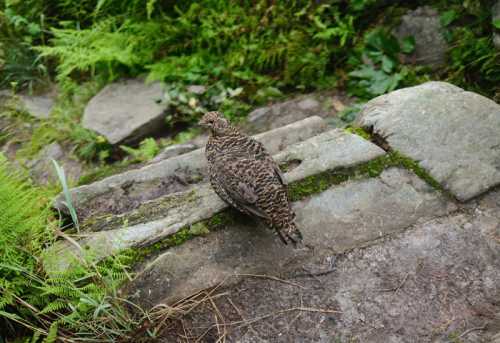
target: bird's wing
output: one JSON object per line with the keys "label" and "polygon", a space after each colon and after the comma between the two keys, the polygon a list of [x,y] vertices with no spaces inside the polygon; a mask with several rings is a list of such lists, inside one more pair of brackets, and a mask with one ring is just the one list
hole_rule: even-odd
{"label": "bird's wing", "polygon": [[268,219],[268,215],[261,209],[257,205],[258,196],[256,190],[256,186],[248,172],[255,160],[247,158],[235,158],[234,155],[217,160],[215,167],[217,168],[217,182],[223,190],[230,198],[230,202],[234,202],[236,206],[241,208],[254,215],[261,218]]}
{"label": "bird's wing", "polygon": [[229,153],[230,155],[243,157],[254,158],[269,164],[273,168],[275,173],[279,180],[282,185],[286,185],[284,176],[278,165],[267,151],[262,143],[256,140],[251,137],[247,137],[250,145],[244,148],[240,147],[233,148]]}

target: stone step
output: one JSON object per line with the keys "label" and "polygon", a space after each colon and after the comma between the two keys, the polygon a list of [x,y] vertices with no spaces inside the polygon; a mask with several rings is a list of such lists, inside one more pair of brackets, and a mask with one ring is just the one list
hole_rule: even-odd
{"label": "stone step", "polygon": [[[226,205],[215,193],[208,184],[201,184],[196,187],[186,191],[171,194],[158,198],[122,215],[111,215],[91,218],[86,221],[99,228],[104,228],[108,225],[108,230],[89,233],[85,234],[78,242],[84,251],[79,250],[75,245],[62,240],[53,246],[46,260],[46,269],[55,271],[67,268],[75,259],[71,256],[82,257],[83,251],[87,255],[91,255],[96,261],[128,248],[141,247],[150,245],[173,234],[183,228],[209,218],[224,209]],[[385,154],[383,150],[359,136],[337,129],[328,131],[304,141],[288,147],[283,151],[275,155],[275,159],[280,163],[293,162],[292,169],[285,173],[285,179],[289,184],[323,172],[340,168],[348,168],[372,160]],[[200,155],[198,163],[204,158]],[[276,147],[270,151],[277,151]]]}
{"label": "stone step", "polygon": [[303,233],[305,248],[295,249],[288,245],[284,245],[273,232],[253,222],[239,222],[228,227],[188,241],[179,246],[171,248],[151,261],[146,262],[136,278],[129,287],[128,291],[139,304],[147,308],[159,303],[174,301],[223,282],[227,286],[238,280],[237,274],[253,274],[285,277],[290,271],[299,271],[303,273],[307,265],[314,265],[318,260],[327,259],[354,248],[367,245],[378,239],[402,230],[420,221],[443,215],[456,209],[455,205],[439,192],[433,189],[411,172],[397,168],[386,169],[379,177],[351,181],[328,189],[324,192],[294,203],[293,207],[297,214],[297,224]]}
{"label": "stone step", "polygon": [[[141,168],[114,175],[88,185],[84,185],[70,190],[73,204],[76,209],[81,222],[90,216],[94,216],[111,213],[118,214],[132,210],[147,201],[158,198],[167,194],[187,190],[206,178],[206,160],[204,156],[204,149],[198,149],[191,152],[154,163]],[[258,140],[264,144],[271,154],[275,154],[293,144],[307,139],[327,130],[329,126],[319,117],[310,117],[303,120],[254,136]],[[65,200],[62,193],[55,200],[54,207],[67,214],[67,208],[62,204]]]}
{"label": "stone step", "polygon": [[[171,325],[160,336],[163,342],[176,342],[187,332],[194,340],[208,337],[214,342],[221,336],[228,342],[284,342],[455,343],[498,343],[500,324],[500,242],[491,238],[492,231],[500,221],[500,189],[462,206],[468,209],[426,221],[423,216],[409,229],[378,241],[367,247],[354,249],[339,256],[322,255],[313,269],[308,260],[296,264],[297,271],[286,273],[294,266],[287,265],[285,260],[270,257],[275,246],[260,236],[263,230],[242,225],[238,232],[251,241],[237,241],[230,229],[193,240],[190,254],[184,245],[174,249],[153,264],[137,278],[134,299],[145,305],[162,302],[175,292],[183,293],[182,285],[192,289],[198,284],[226,273],[227,281],[216,289],[210,289],[194,299],[202,303],[181,318],[183,325]],[[350,182],[342,186],[343,190],[332,189],[329,196],[337,200],[330,223],[325,223],[324,231],[351,230],[344,222],[357,220],[360,226],[370,227],[375,235],[379,225],[370,223],[370,219],[376,223],[378,213],[385,215],[386,223],[392,226],[388,213],[394,214],[394,218],[412,213],[411,202],[417,200],[413,205],[417,210],[433,197],[422,189],[414,196],[408,196],[410,188],[404,177],[401,183],[373,179]],[[361,206],[354,205],[361,184],[374,186],[385,191],[360,196],[370,201]],[[400,214],[383,210],[383,205],[397,204],[397,198],[405,199],[400,207],[404,209]],[[228,258],[226,245],[232,245],[234,260]],[[236,242],[240,242],[244,253],[238,252]],[[310,213],[299,212],[300,216],[310,218]],[[198,255],[196,248],[202,249],[206,256]],[[355,209],[366,211],[362,218]],[[265,258],[268,266],[264,266],[259,258]],[[202,302],[207,293],[211,299]],[[255,273],[248,274],[251,267]],[[193,269],[185,268],[190,263]]]}
{"label": "stone step", "polygon": [[359,122],[362,126],[387,140],[389,146],[416,161],[437,181],[460,201],[467,201],[500,184],[500,105],[485,97],[444,82],[429,82],[418,86],[398,90],[371,100],[364,107],[360,115]]}

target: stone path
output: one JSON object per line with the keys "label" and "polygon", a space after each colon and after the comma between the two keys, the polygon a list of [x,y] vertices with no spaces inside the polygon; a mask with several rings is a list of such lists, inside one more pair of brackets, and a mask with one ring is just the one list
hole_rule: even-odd
{"label": "stone path", "polygon": [[[221,336],[221,332],[227,332],[226,342],[368,342],[372,343],[399,342],[488,342],[499,327],[500,317],[495,317],[500,309],[500,245],[498,227],[500,219],[500,191],[496,191],[446,216],[409,227],[407,231],[393,236],[367,248],[357,248],[334,259],[324,258],[323,263],[327,269],[333,264],[332,272],[322,275],[313,275],[305,268],[281,282],[267,278],[241,277],[239,283],[234,286],[217,290],[214,294],[224,294],[215,298],[213,305],[208,301],[182,320],[186,331],[193,341],[204,334],[200,342],[214,342]],[[295,310],[279,313],[294,308],[341,311],[338,314]],[[165,333],[164,342],[172,342],[179,338],[170,331]],[[168,289],[170,284],[164,283],[162,289]],[[276,260],[275,269],[280,269]]]}
{"label": "stone path", "polygon": [[[202,302],[187,315],[174,322],[162,335],[164,341],[235,342],[487,342],[500,332],[500,185],[500,106],[481,96],[442,82],[430,82],[420,86],[399,90],[372,100],[364,108],[357,121],[383,149],[358,135],[341,130],[329,130],[321,118],[313,117],[258,135],[286,171],[297,214],[297,223],[304,235],[304,244],[296,248],[283,245],[271,230],[242,215],[215,215],[227,207],[206,184],[206,165],[201,148],[71,190],[86,233],[77,241],[98,260],[127,248],[144,249],[186,227],[207,233],[165,250],[149,248],[147,256],[136,265],[136,278],[122,290],[129,298],[147,309],[162,302],[169,304],[200,291],[216,288],[210,301]],[[65,268],[80,251],[70,244],[57,243],[45,261],[50,270]],[[61,210],[61,196],[56,203]]]}

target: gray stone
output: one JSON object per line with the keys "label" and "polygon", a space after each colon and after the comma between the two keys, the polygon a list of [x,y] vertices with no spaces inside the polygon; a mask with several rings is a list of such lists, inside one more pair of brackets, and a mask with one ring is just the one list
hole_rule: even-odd
{"label": "gray stone", "polygon": [[[145,246],[150,245],[176,232],[180,229],[211,217],[228,206],[216,194],[208,184],[203,184],[192,190],[168,195],[145,203],[135,209],[121,215],[105,216],[95,215],[87,220],[91,226],[98,226],[100,231],[88,235],[78,243],[88,251],[92,251],[93,258],[100,259],[127,248]],[[351,166],[368,161],[384,154],[383,150],[355,135],[341,131],[333,130],[291,147],[288,155],[288,149],[276,156],[277,161],[286,162],[291,158],[294,162],[297,156],[302,158],[300,165],[285,175],[287,182],[295,182],[312,175],[341,167]],[[72,261],[67,255],[76,255],[80,253],[74,245],[64,242],[53,249],[55,258],[45,264],[48,270],[55,270],[67,267]],[[350,155],[350,160],[343,160],[337,161],[327,156],[331,154],[333,156]],[[309,149],[309,154],[300,155]],[[340,162],[347,163],[343,166]],[[342,149],[352,149],[347,151]]]}
{"label": "gray stone", "polygon": [[54,103],[54,98],[49,95],[19,95],[19,106],[18,108],[27,112],[31,115],[37,118],[42,119],[47,119],[51,113]]}
{"label": "gray stone", "polygon": [[493,101],[475,93],[465,91],[453,85],[441,82],[429,82],[422,85],[403,89],[375,98],[366,104],[360,115],[359,122],[362,126],[385,138],[391,147],[416,161],[435,179],[461,201],[465,201],[482,193],[500,183],[500,106]]}
{"label": "gray stone", "polygon": [[52,158],[64,169],[67,181],[70,186],[76,183],[79,179],[82,173],[82,166],[77,160],[69,156],[68,152],[64,151],[60,144],[56,143],[52,143],[52,144],[45,146],[38,154],[36,158],[26,163],[26,166],[29,170],[31,178],[37,183],[44,185],[51,183],[58,183],[59,181],[52,162]]}
{"label": "gray stone", "polygon": [[117,144],[135,142],[146,136],[159,131],[165,127],[164,119],[165,117],[165,107],[159,103],[163,96],[163,92],[160,83],[145,84],[143,80],[137,79],[132,79],[118,82],[108,85],[95,96],[91,100],[86,107],[83,116],[82,123],[85,128],[92,130],[103,136],[112,144]]}
{"label": "gray stone", "polygon": [[297,214],[297,223],[303,234],[306,248],[296,249],[283,245],[273,232],[260,226],[243,221],[226,229],[210,233],[207,237],[198,237],[166,252],[147,265],[134,282],[131,291],[136,299],[143,305],[151,306],[160,302],[178,299],[216,285],[224,281],[226,285],[237,280],[237,274],[253,274],[279,276],[291,271],[301,271],[308,263],[319,258],[345,252],[355,247],[363,246],[394,232],[400,231],[421,220],[444,214],[454,209],[453,205],[413,174],[402,169],[388,169],[378,178],[348,182],[344,185],[334,186],[322,193],[305,200],[294,203],[293,207]]}
{"label": "gray stone", "polygon": [[434,9],[426,6],[420,7],[413,11],[409,11],[406,15],[402,16],[400,26],[395,30],[395,35],[401,40],[409,36],[414,36],[416,44],[415,49],[409,59],[419,64],[427,65],[435,69],[443,66],[446,62],[446,54],[448,47],[443,34],[443,29],[440,22],[439,15]]}
{"label": "gray stone", "polygon": [[185,143],[187,144],[177,144],[169,146],[165,148],[156,156],[150,161],[150,163],[154,163],[174,157],[180,155],[190,152],[198,148],[198,146],[194,144],[190,143]]}
{"label": "gray stone", "polygon": [[[117,214],[125,212],[137,207],[146,201],[160,197],[170,193],[188,190],[201,181],[206,178],[206,162],[202,148],[194,151],[136,169],[112,176],[91,184],[78,187],[71,190],[73,201],[80,217],[84,219],[90,215],[97,215],[105,213],[113,213]],[[321,118],[314,117],[255,136],[255,138],[261,141],[272,154],[276,154],[277,152],[294,143],[302,141],[325,131],[327,127]],[[64,199],[61,194],[56,200],[55,207],[62,211],[66,211],[61,203]]]}
{"label": "gray stone", "polygon": [[0,108],[4,106],[7,101],[12,97],[12,92],[8,90],[4,89],[3,89],[1,90],[0,91]]}
{"label": "gray stone", "polygon": [[315,175],[324,171],[352,167],[361,163],[369,161],[385,154],[385,152],[380,148],[357,135],[351,134],[339,129],[333,129],[291,146],[273,157],[279,164],[286,164],[291,162],[295,165],[286,172],[285,178],[288,183],[298,181],[312,175]]}
{"label": "gray stone", "polygon": [[[338,112],[339,104],[344,104],[339,98],[347,98],[340,95],[335,95],[327,93],[314,93],[300,96],[295,98],[256,109],[249,114],[245,126],[249,130],[253,132],[260,132],[275,128],[312,116],[319,116],[325,118],[334,118]],[[347,102],[349,100],[343,99]]]}
{"label": "gray stone", "polygon": [[446,201],[428,185],[413,174],[403,170],[392,168],[383,172],[379,178],[366,179],[332,188],[316,196],[302,202],[297,221],[298,226],[307,228],[304,233],[307,243],[317,248],[330,249],[332,253],[342,252],[405,228],[415,223],[420,219],[427,219],[444,214],[456,208],[453,204]]}
{"label": "gray stone", "polygon": [[[398,342],[444,343],[453,341],[452,336],[465,343],[491,342],[498,331],[500,306],[498,302],[500,295],[500,244],[494,242],[476,226],[464,230],[462,223],[474,220],[474,214],[457,212],[447,216],[417,224],[410,229],[366,248],[355,249],[334,259],[327,255],[319,265],[329,271],[322,274],[303,270],[276,278],[276,273],[243,276],[238,284],[226,287],[227,282],[212,292],[212,302],[199,305],[182,318],[182,328],[179,332],[170,327],[160,335],[160,342],[174,342],[176,335],[187,331],[194,337],[220,338],[216,324],[224,323],[225,340],[229,342],[274,342],[278,343],[297,342],[371,342],[375,343]],[[146,297],[143,302],[148,303],[148,292],[150,288],[157,299],[170,292],[167,285],[177,285],[173,274],[167,282],[169,270],[179,271],[179,267],[165,265],[164,274],[155,276],[160,280],[149,279],[150,284],[144,282],[136,294]],[[199,260],[199,266],[191,271],[196,276],[211,267],[224,268],[223,248],[214,255],[207,255]],[[267,270],[279,270],[282,260],[270,261]],[[174,251],[183,253],[175,258],[180,264],[187,253],[181,246]],[[254,259],[250,255],[241,261],[251,266]],[[145,272],[152,276],[157,269],[152,265]],[[481,212],[485,209],[480,205],[475,212]],[[260,251],[258,245],[247,248]],[[189,275],[179,275],[186,281]],[[149,276],[140,274],[139,279]]]}

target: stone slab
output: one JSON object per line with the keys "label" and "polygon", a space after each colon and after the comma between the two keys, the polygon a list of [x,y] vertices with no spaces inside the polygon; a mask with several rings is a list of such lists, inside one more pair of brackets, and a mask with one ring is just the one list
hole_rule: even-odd
{"label": "stone slab", "polygon": [[[329,273],[313,275],[304,270],[282,281],[264,277],[245,277],[236,285],[220,288],[213,293],[213,304],[209,302],[202,304],[182,318],[182,332],[170,328],[161,334],[160,342],[174,342],[179,335],[187,331],[195,340],[203,334],[205,338],[216,341],[224,331],[228,342],[274,342],[278,343],[301,342],[439,343],[458,342],[468,343],[493,342],[498,339],[500,283],[500,241],[491,240],[491,222],[500,223],[500,194],[497,190],[495,198],[487,198],[471,207],[472,211],[459,211],[447,216],[418,224],[411,229],[366,248],[353,250],[335,259],[326,257],[320,265],[330,269]],[[226,325],[218,333],[216,323]],[[318,310],[333,310],[337,313],[322,312]]]}
{"label": "stone slab", "polygon": [[92,98],[85,108],[82,123],[85,128],[92,130],[105,137],[110,144],[118,144],[130,142],[134,142],[165,127],[164,118],[165,107],[159,103],[163,96],[163,91],[160,83],[145,84],[143,80],[137,79],[129,79],[108,85]]}
{"label": "stone slab", "polygon": [[[96,259],[101,259],[126,248],[148,246],[176,232],[181,228],[209,218],[226,207],[225,203],[218,197],[208,184],[202,184],[188,191],[171,194],[144,204],[136,209],[124,214],[100,217],[89,219],[94,221],[93,225],[99,227],[102,231],[88,234],[78,242],[86,251],[91,251]],[[290,147],[290,156],[287,149],[278,155],[277,160],[285,163],[289,157],[295,160],[297,156],[303,157],[299,166],[284,175],[288,182],[298,181],[304,178],[343,166],[338,163],[343,161],[350,166],[369,161],[385,153],[382,149],[356,135],[339,130],[332,130]],[[77,256],[82,254],[74,245],[67,243],[61,243],[52,249],[57,252],[51,262],[46,265],[49,270],[65,269],[72,261],[71,257],[61,256],[63,251]],[[343,154],[350,156],[349,160],[336,160],[327,156],[338,156]],[[343,150],[350,149],[351,154]],[[55,264],[50,268],[49,264]],[[309,154],[304,153],[309,150]]]}
{"label": "stone slab", "polygon": [[[141,168],[114,175],[99,181],[72,189],[71,194],[74,205],[82,221],[90,215],[97,215],[111,213],[118,214],[132,210],[147,201],[172,193],[187,190],[206,178],[207,166],[203,148],[197,150],[151,164]],[[254,136],[264,144],[270,153],[274,154],[293,144],[304,140],[323,132],[327,129],[327,125],[320,117],[311,117],[301,121]],[[54,206],[62,212],[68,211],[62,203],[64,199],[61,193],[56,200]]]}
{"label": "stone slab", "polygon": [[262,107],[256,109],[249,113],[245,127],[252,132],[261,132],[285,125],[312,116],[319,116],[325,118],[332,119],[336,118],[337,113],[341,110],[340,107],[352,101],[344,95],[331,92],[319,92],[298,96],[298,97],[278,102]]}
{"label": "stone slab", "polygon": [[381,177],[354,181],[338,186],[334,186],[324,192],[293,204],[294,209],[297,214],[297,224],[304,236],[304,248],[298,249],[283,245],[273,232],[250,221],[240,223],[223,230],[213,232],[206,236],[193,239],[180,246],[172,248],[149,263],[134,281],[130,292],[141,305],[150,306],[162,302],[175,300],[216,285],[224,281],[228,284],[237,280],[237,274],[262,274],[281,277],[289,272],[300,270],[309,262],[317,260],[320,256],[329,256],[345,252],[353,248],[366,245],[385,236],[402,230],[419,221],[442,215],[455,209],[455,206],[413,174],[405,170],[392,168],[383,172]]}
{"label": "stone slab", "polygon": [[54,105],[54,100],[52,96],[46,95],[39,95],[35,96],[29,95],[18,95],[19,102],[18,107],[27,112],[34,117],[41,119],[47,119],[51,112]]}
{"label": "stone slab", "polygon": [[484,192],[500,183],[500,106],[493,101],[476,93],[468,92],[448,83],[440,82],[429,82],[422,85],[398,90],[376,98],[367,103],[360,114],[359,123],[364,127],[383,137],[392,148],[415,160],[435,179],[461,201],[466,201]]}

